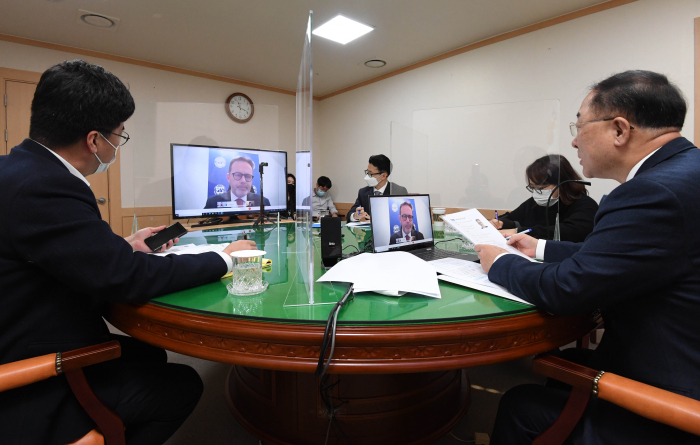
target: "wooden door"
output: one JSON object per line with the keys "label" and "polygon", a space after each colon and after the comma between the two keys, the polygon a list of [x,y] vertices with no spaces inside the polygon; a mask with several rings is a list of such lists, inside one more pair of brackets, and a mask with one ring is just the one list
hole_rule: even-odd
{"label": "wooden door", "polygon": [[3,154],[8,154],[11,149],[21,143],[25,138],[29,137],[29,128],[31,112],[31,104],[36,88],[37,83],[12,80],[5,80],[5,98],[6,116],[5,139],[5,150]]}
{"label": "wooden door", "polygon": [[[4,107],[3,132],[5,137],[4,144],[0,144],[0,155],[8,154],[11,149],[19,144],[29,136],[29,131],[31,112],[31,102],[41,73],[36,73],[5,69],[0,69],[0,76],[4,90]],[[103,219],[110,224],[110,199],[109,174],[105,172],[98,175],[92,175],[87,178],[98,204]],[[111,196],[121,193],[117,184],[117,188]],[[110,169],[114,169],[118,172],[119,168],[113,164]],[[119,181],[118,173],[115,181]],[[118,216],[116,223],[120,225]]]}

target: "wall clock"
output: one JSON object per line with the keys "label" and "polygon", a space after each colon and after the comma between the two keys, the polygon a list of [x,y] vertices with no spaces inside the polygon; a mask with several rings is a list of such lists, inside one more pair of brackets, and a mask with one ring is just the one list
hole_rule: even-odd
{"label": "wall clock", "polygon": [[254,114],[254,105],[251,99],[246,95],[242,93],[234,93],[227,98],[225,106],[226,106],[226,111],[229,117],[236,122],[243,123],[250,121]]}

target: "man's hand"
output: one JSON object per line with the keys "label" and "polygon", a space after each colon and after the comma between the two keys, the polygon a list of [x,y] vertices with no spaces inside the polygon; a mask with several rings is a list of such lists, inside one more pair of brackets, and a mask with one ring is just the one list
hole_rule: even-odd
{"label": "man's hand", "polygon": [[[136,251],[148,253],[153,251],[145,244],[144,240],[164,229],[166,226],[164,225],[159,227],[150,227],[142,229],[124,239],[131,245],[133,250]],[[162,252],[167,250],[174,246],[179,241],[179,237],[170,241],[158,252]]]}
{"label": "man's hand", "polygon": [[517,233],[517,229],[513,228],[515,229],[507,229],[499,230],[500,233],[505,237],[507,237],[513,235]]}
{"label": "man's hand", "polygon": [[338,217],[338,213],[334,213],[333,212],[332,217]]}
{"label": "man's hand", "polygon": [[495,228],[500,230],[503,226],[503,222],[495,219],[493,219],[489,221]]}
{"label": "man's hand", "polygon": [[477,253],[480,260],[480,263],[484,271],[488,273],[494,261],[497,256],[503,253],[508,253],[507,251],[499,247],[491,245],[477,244],[474,249]]}
{"label": "man's hand", "polygon": [[256,245],[255,241],[249,240],[240,240],[230,243],[223,251],[223,253],[228,255],[229,254],[236,251],[247,250],[256,250]]}
{"label": "man's hand", "polygon": [[516,234],[511,236],[510,240],[507,241],[507,244],[512,246],[519,250],[519,251],[532,258],[535,258],[538,241],[538,239],[532,237],[526,234],[522,233],[520,234]]}

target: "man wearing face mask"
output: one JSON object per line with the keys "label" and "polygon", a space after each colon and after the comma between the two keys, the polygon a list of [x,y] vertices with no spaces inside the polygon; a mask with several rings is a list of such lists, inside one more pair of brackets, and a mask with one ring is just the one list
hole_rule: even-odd
{"label": "man wearing face mask", "polygon": [[389,182],[388,178],[391,173],[391,161],[384,154],[370,156],[369,163],[364,177],[367,187],[360,188],[356,201],[348,213],[347,218],[347,222],[356,221],[369,222],[371,217],[369,206],[369,196],[378,195],[388,196],[393,195],[404,195],[408,193],[406,188],[394,183]]}
{"label": "man wearing face mask", "polygon": [[[316,219],[328,215],[335,217],[339,216],[337,210],[328,191],[333,186],[331,181],[327,176],[322,176],[318,178],[314,191],[314,194],[312,198],[312,215],[314,219]],[[308,198],[306,199],[303,205],[308,205]]]}
{"label": "man wearing face mask", "polygon": [[[165,351],[128,337],[111,334],[103,318],[110,302],[136,303],[219,279],[232,269],[230,252],[255,248],[252,240],[232,243],[220,254],[152,256],[143,240],[163,228],[145,228],[126,238],[116,235],[102,218],[86,176],[105,172],[116,158],[118,148],[130,139],[123,126],[135,110],[133,98],[119,78],[99,67],[77,59],[51,67],[41,76],[32,102],[29,138],[0,158],[0,270],[0,364],[89,346],[117,339],[122,347],[121,358],[85,368],[86,377],[95,395],[124,421],[127,444],[162,444],[173,434],[193,410],[202,392],[202,382],[195,370],[185,365],[168,363]],[[97,427],[73,395],[66,379],[61,376],[0,393],[0,427],[4,443],[66,444],[75,442]]]}
{"label": "man wearing face mask", "polygon": [[[506,236],[531,229],[530,236],[540,239],[553,239],[557,211],[559,211],[559,223],[561,241],[582,242],[593,229],[593,222],[599,205],[588,195],[584,184],[570,183],[563,184],[552,196],[552,190],[558,183],[568,180],[577,180],[581,179],[564,156],[558,155],[547,155],[536,160],[526,168],[527,189],[533,196],[513,211],[502,215],[498,220],[494,219],[489,221]],[[546,208],[548,199],[550,207]]]}

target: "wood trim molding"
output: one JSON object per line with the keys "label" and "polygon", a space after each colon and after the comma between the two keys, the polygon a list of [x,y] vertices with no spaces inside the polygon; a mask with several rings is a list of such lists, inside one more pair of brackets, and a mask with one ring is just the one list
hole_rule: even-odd
{"label": "wood trim molding", "polygon": [[[2,95],[6,94],[6,80],[34,83],[38,83],[40,79],[41,73],[7,68],[0,68],[0,90],[2,90]],[[0,106],[0,132],[7,129],[6,110],[6,106]],[[4,155],[9,154],[9,150],[13,147],[8,147],[6,142],[3,138],[0,144],[0,155]]]}
{"label": "wood trim molding", "polygon": [[[384,326],[354,326],[342,325],[338,327],[336,352],[328,373],[365,373],[372,374],[406,372],[423,372],[464,368],[490,364],[545,352],[576,340],[591,331],[599,323],[587,314],[563,317],[554,317],[541,311],[526,314],[482,320],[427,324],[407,324]],[[151,303],[127,305],[115,304],[111,306],[106,317],[115,327],[136,338],[150,344],[187,355],[214,361],[258,368],[298,372],[313,372],[316,368],[324,330],[324,324],[273,323],[249,319],[212,316],[168,308]]]}
{"label": "wood trim molding", "polygon": [[0,34],[0,40],[14,43],[77,54],[85,56],[94,57],[150,68],[182,74],[238,85],[295,96],[296,92],[246,81],[200,72],[142,60],[74,47],[35,40],[4,34]]}
{"label": "wood trim molding", "polygon": [[694,142],[695,146],[699,146],[700,142],[700,17],[694,19],[694,48],[695,52],[694,61]]}
{"label": "wood trim molding", "polygon": [[620,6],[635,2],[636,0],[612,0],[576,11],[531,25],[495,36],[448,52],[405,67],[363,82],[336,91],[316,98],[319,100],[324,100],[334,96],[366,86],[394,76],[462,54],[477,49],[549,27]]}

